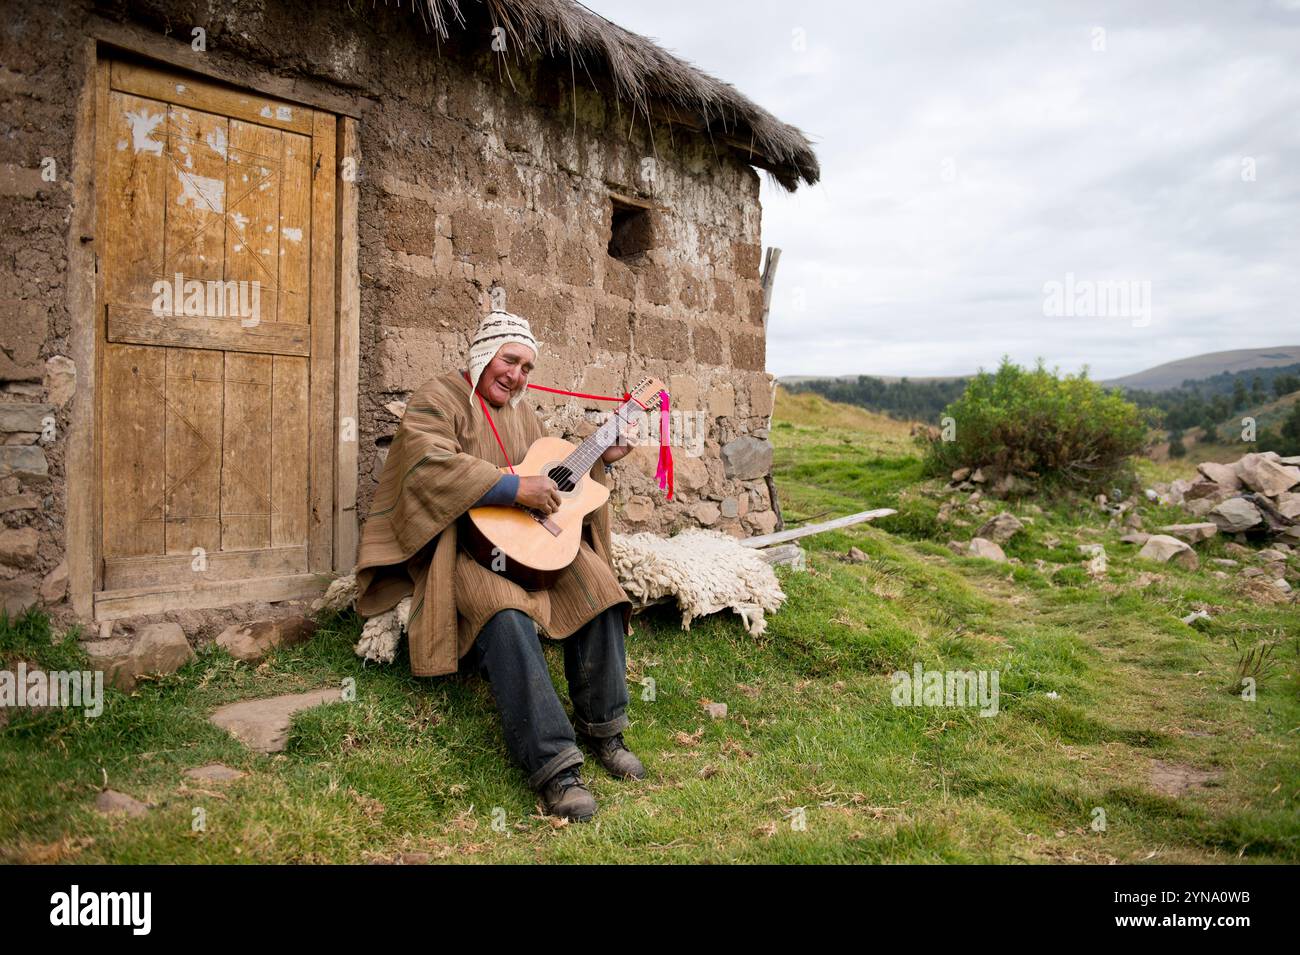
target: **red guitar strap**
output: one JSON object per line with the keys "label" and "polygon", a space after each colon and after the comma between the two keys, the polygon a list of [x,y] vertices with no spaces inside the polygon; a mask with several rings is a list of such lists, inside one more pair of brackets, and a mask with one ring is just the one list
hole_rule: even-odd
{"label": "red guitar strap", "polygon": [[[666,500],[672,500],[674,488],[674,471],[672,455],[669,442],[669,417],[670,399],[667,391],[660,391],[660,451],[656,475],[660,488],[668,490]],[[644,410],[649,410],[646,405],[626,391],[621,398],[587,394],[556,389],[528,383],[527,387],[548,392],[597,400],[620,402],[635,401]],[[514,471],[484,399],[481,395],[477,396],[512,475]],[[461,372],[467,383],[471,383],[467,372]]]}

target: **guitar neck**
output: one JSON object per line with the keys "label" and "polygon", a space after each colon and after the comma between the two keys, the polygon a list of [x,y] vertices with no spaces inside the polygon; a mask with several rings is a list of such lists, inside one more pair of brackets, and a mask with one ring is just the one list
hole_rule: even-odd
{"label": "guitar neck", "polygon": [[628,414],[633,405],[633,401],[629,400],[620,404],[607,421],[582,442],[563,462],[575,475],[581,475],[589,471],[604,452],[617,442],[622,424],[628,421]]}

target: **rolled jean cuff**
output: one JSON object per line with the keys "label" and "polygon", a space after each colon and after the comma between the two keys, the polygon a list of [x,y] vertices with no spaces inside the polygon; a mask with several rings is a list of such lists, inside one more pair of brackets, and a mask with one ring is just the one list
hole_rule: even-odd
{"label": "rolled jean cuff", "polygon": [[608,722],[591,724],[586,722],[575,716],[574,726],[577,731],[592,738],[604,738],[613,736],[627,728],[630,722],[625,713]]}
{"label": "rolled jean cuff", "polygon": [[575,746],[570,746],[555,756],[529,777],[528,786],[535,790],[539,789],[554,776],[563,770],[584,763],[584,758],[580,750]]}

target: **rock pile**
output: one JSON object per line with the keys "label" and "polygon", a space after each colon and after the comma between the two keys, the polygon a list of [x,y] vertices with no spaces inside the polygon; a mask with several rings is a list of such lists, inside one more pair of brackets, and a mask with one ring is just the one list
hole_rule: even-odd
{"label": "rock pile", "polygon": [[1161,529],[1186,540],[1204,539],[1216,532],[1238,535],[1245,539],[1278,541],[1293,545],[1300,543],[1300,457],[1282,458],[1274,452],[1249,453],[1230,465],[1206,461],[1196,466],[1200,477],[1194,481],[1180,480],[1148,490],[1147,496],[1162,503],[1181,506],[1202,519],[1202,523],[1177,525]]}

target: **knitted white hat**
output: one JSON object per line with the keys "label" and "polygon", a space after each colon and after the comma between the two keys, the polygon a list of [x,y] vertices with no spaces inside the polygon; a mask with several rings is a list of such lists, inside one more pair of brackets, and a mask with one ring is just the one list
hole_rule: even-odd
{"label": "knitted white hat", "polygon": [[[494,309],[483,318],[473,338],[469,353],[469,372],[471,391],[470,400],[471,408],[475,407],[475,394],[478,382],[483,372],[503,345],[512,342],[520,343],[532,349],[535,362],[539,353],[539,347],[532,335],[528,321],[521,317],[503,310]],[[508,400],[514,408],[523,398],[527,389],[522,387]]]}

